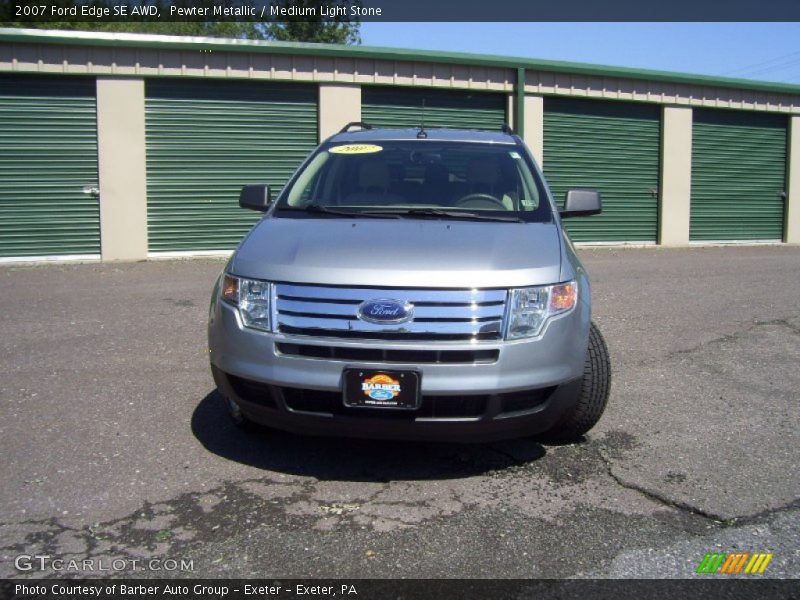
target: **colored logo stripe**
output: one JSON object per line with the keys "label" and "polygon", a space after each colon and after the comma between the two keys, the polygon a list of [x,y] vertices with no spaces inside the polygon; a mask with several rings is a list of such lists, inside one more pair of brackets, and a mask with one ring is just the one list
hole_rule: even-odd
{"label": "colored logo stripe", "polygon": [[697,569],[695,573],[716,573],[727,555],[723,553],[707,553],[704,557]]}
{"label": "colored logo stripe", "polygon": [[696,573],[715,574],[713,573],[726,574],[741,574],[744,567],[743,574],[763,574],[767,566],[773,557],[773,553],[755,553],[744,552],[740,553],[706,553],[700,564],[696,569]]}
{"label": "colored logo stripe", "polygon": [[720,573],[736,574],[741,570],[750,554],[751,553],[730,553],[720,569]]}
{"label": "colored logo stripe", "polygon": [[768,554],[765,553],[757,553],[759,554],[754,554],[744,571],[746,573],[763,573],[773,556],[772,552]]}

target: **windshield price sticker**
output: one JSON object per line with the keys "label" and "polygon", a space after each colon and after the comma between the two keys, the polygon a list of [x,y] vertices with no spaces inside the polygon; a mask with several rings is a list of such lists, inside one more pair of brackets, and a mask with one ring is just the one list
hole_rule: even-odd
{"label": "windshield price sticker", "polygon": [[383,150],[381,146],[369,144],[348,144],[346,145],[332,147],[329,151],[334,154],[366,154],[379,152]]}

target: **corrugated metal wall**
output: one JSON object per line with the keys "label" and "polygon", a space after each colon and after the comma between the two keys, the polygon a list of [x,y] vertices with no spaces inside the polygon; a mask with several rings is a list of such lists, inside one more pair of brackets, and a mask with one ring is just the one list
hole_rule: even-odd
{"label": "corrugated metal wall", "polygon": [[424,124],[429,127],[440,127],[499,130],[506,121],[506,98],[504,94],[428,89],[417,89],[375,86],[362,88],[362,120],[375,127],[419,127],[423,121],[423,100],[424,102]]}
{"label": "corrugated metal wall", "polygon": [[584,187],[598,190],[602,193],[603,211],[600,215],[564,221],[572,241],[612,242],[655,242],[658,234],[658,208],[657,191],[659,176],[660,144],[660,113],[658,107],[640,104],[564,99],[546,97],[544,103],[544,171],[559,206],[567,189]]}
{"label": "corrugated metal wall", "polygon": [[785,177],[786,166],[787,120],[785,116],[720,110],[696,110],[693,115],[693,140],[690,239],[694,241],[709,240],[780,240],[783,233]]}
{"label": "corrugated metal wall", "polygon": [[[146,114],[149,251],[232,249],[259,216],[237,208],[238,190],[245,183],[267,182],[279,189],[318,141],[317,84],[212,79],[162,78],[147,80]],[[95,79],[91,77],[2,74],[0,86],[0,257],[100,254],[99,202],[82,188],[97,185],[97,145]],[[559,202],[568,187],[593,187],[603,192],[604,212],[599,216],[565,222],[574,241],[651,242],[657,239],[660,132],[660,106],[649,104],[545,96],[544,131],[544,171]],[[787,117],[759,112],[695,109],[692,160],[691,240],[779,240],[783,235],[785,206]],[[506,119],[507,97],[505,93],[364,85],[362,89],[362,119],[378,127],[413,127],[422,124],[422,100],[425,98],[425,125],[499,130]]]}
{"label": "corrugated metal wall", "polygon": [[97,197],[82,192],[85,185],[96,187],[98,183],[95,78],[47,77],[0,74],[0,257],[50,256],[59,255],[98,255],[100,251],[99,205]]}
{"label": "corrugated metal wall", "polygon": [[258,218],[259,214],[238,208],[238,195],[242,185],[250,183],[270,183],[278,191],[317,142],[317,87],[311,85],[221,81],[197,81],[161,79],[146,81],[147,170],[149,251],[221,250],[233,248]]}

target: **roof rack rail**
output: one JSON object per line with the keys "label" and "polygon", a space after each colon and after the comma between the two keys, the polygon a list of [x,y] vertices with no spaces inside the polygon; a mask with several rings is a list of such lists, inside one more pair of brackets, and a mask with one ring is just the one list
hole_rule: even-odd
{"label": "roof rack rail", "polygon": [[501,127],[501,131],[504,133],[511,135],[515,135],[515,131],[514,130],[509,124],[505,123],[503,123]]}
{"label": "roof rack rail", "polygon": [[363,130],[368,130],[372,129],[372,126],[364,122],[350,122],[341,129],[338,133],[345,133],[349,131],[351,127],[358,127]]}

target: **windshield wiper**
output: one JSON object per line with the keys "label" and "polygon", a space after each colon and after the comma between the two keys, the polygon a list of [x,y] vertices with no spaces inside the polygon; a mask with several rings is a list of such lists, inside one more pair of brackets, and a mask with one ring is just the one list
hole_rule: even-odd
{"label": "windshield wiper", "polygon": [[300,211],[303,212],[334,215],[352,217],[377,218],[402,218],[397,214],[371,211],[354,211],[339,209],[317,204],[310,204],[304,207],[286,207],[282,210]]}
{"label": "windshield wiper", "polygon": [[524,221],[519,217],[496,215],[492,215],[456,210],[450,210],[435,208],[410,208],[412,209],[381,210],[380,214],[392,214],[400,216],[438,217],[486,221],[511,222],[523,223]]}

